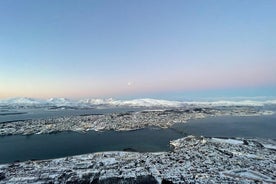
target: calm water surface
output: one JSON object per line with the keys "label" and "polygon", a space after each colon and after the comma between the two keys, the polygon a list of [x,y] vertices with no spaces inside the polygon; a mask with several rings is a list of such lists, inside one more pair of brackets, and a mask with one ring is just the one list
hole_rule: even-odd
{"label": "calm water surface", "polygon": [[102,132],[90,131],[86,133],[65,132],[54,134],[48,134],[25,136],[6,136],[0,138],[0,163],[6,163],[18,160],[22,161],[32,159],[43,159],[56,158],[93,152],[108,151],[122,151],[125,149],[130,148],[137,151],[144,152],[148,152],[165,151],[169,150],[169,141],[183,136],[181,134],[171,129],[158,129],[146,128],[141,130],[121,132],[110,131]]}
{"label": "calm water surface", "polygon": [[230,116],[216,117],[212,117],[204,119],[192,120],[188,121],[187,123],[174,125],[173,127],[180,132],[187,134],[196,135],[201,135],[209,137],[249,137],[256,138],[254,137],[267,138],[276,139],[276,115],[269,115],[267,116],[259,116],[237,117]]}
{"label": "calm water surface", "polygon": [[[17,161],[23,161],[33,159],[45,159],[56,158],[87,153],[105,151],[120,151],[131,148],[133,150],[142,152],[169,151],[169,141],[180,138],[187,135],[201,135],[211,137],[256,137],[276,139],[276,114],[269,116],[235,117],[230,116],[220,117],[214,117],[196,120],[192,120],[187,123],[177,124],[168,129],[164,129],[146,128],[134,131],[118,132],[110,131],[102,132],[90,131],[84,134],[73,132],[64,132],[55,134],[51,134],[24,136],[8,136],[0,137],[0,163],[7,163]],[[91,109],[89,110],[64,110],[28,112],[24,114],[6,115],[0,116],[0,122],[11,121],[19,119],[31,119],[69,115],[94,114],[103,114],[113,112],[123,112],[130,111],[130,109]]]}

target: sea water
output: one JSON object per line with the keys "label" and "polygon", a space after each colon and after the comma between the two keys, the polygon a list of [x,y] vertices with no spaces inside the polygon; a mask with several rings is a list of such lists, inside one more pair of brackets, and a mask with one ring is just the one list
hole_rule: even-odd
{"label": "sea water", "polygon": [[[203,119],[191,120],[186,123],[178,123],[167,129],[162,129],[151,127],[144,128],[139,130],[118,132],[116,131],[103,131],[105,132],[90,131],[86,133],[68,132],[64,132],[53,134],[48,134],[24,136],[19,135],[13,136],[4,136],[0,137],[0,163],[7,163],[17,161],[23,161],[33,159],[49,159],[69,156],[104,151],[119,151],[128,150],[143,152],[147,152],[168,151],[170,148],[169,141],[189,135],[201,135],[209,137],[255,137],[276,139],[276,115],[268,115],[266,116],[258,116],[236,117],[231,116],[215,117],[211,117]],[[133,109],[105,109],[101,110],[93,109],[87,110],[68,110],[42,111],[27,112],[23,114],[6,115],[0,116],[0,122],[4,123],[5,119],[11,121],[15,120],[57,117],[67,115],[98,114],[103,114],[113,112],[122,112],[133,111]]]}

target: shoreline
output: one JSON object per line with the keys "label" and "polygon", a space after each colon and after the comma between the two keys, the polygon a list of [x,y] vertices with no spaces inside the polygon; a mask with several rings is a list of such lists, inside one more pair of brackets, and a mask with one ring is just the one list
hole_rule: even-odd
{"label": "shoreline", "polygon": [[275,163],[276,155],[276,142],[268,139],[245,139],[241,138],[233,139],[229,139],[209,138],[193,136],[188,136],[169,142],[173,147],[172,151],[164,152],[148,152],[144,153],[116,151],[108,152],[100,152],[88,154],[45,160],[29,161],[0,165],[0,183],[15,183],[19,182],[26,183],[70,183],[90,182],[99,183],[122,182],[126,183],[130,182],[135,183],[143,182],[160,183],[164,182],[181,183],[234,183],[243,181],[243,183],[257,182],[276,183]]}
{"label": "shoreline", "polygon": [[136,112],[120,113],[113,113],[89,115],[85,116],[79,115],[67,116],[56,118],[50,118],[16,121],[11,121],[4,123],[0,123],[0,136],[22,135],[45,134],[68,131],[79,132],[86,132],[91,130],[98,131],[104,131],[108,130],[119,131],[130,131],[152,126],[162,128],[168,128],[177,123],[185,123],[190,120],[202,119],[204,118],[222,116],[251,116],[270,115],[275,112],[269,111],[263,111],[253,107],[226,107],[221,109],[215,108],[200,108],[179,109],[155,110],[145,110]]}

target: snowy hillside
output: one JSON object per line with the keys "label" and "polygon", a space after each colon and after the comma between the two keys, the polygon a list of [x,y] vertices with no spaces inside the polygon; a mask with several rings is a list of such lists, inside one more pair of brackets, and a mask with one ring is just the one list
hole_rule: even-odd
{"label": "snowy hillside", "polygon": [[19,98],[0,99],[0,105],[17,106],[24,106],[28,107],[32,106],[36,107],[41,106],[77,106],[81,105],[76,101],[64,98],[51,98],[46,100],[44,99],[28,98],[22,97],[17,97]]}
{"label": "snowy hillside", "polygon": [[251,100],[235,100],[237,101],[231,100],[225,101],[221,100],[217,101],[191,101],[187,102],[183,101],[173,101],[157,99],[143,98],[145,99],[122,100],[118,100],[110,98],[106,99],[87,99],[75,100],[63,98],[40,99],[30,98],[25,98],[21,97],[19,98],[0,99],[0,105],[11,106],[22,106],[31,107],[29,106],[40,107],[54,106],[59,107],[63,106],[72,107],[95,107],[99,106],[114,107],[174,107],[179,108],[177,107],[194,106],[255,106],[272,105],[276,105],[276,100],[267,100],[263,101]]}

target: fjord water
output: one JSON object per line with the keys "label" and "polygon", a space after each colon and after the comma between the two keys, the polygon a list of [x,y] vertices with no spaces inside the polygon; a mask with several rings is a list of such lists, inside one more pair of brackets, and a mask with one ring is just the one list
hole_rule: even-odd
{"label": "fjord water", "polygon": [[[168,129],[158,129],[151,127],[133,131],[118,132],[114,131],[108,131],[102,132],[90,131],[86,133],[66,132],[51,134],[24,136],[4,136],[0,137],[0,163],[7,163],[17,161],[23,161],[33,159],[48,159],[95,152],[106,151],[111,151],[134,150],[142,152],[166,151],[169,150],[169,141],[183,137],[187,135],[201,135],[209,137],[255,137],[276,139],[276,115],[271,115],[267,116],[259,116],[237,117],[230,116],[218,117],[212,117],[204,119],[191,120],[186,123],[176,124]],[[10,121],[24,119],[30,119],[55,117],[67,115],[96,114],[103,114],[113,112],[123,112],[130,111],[130,109],[102,110],[91,109],[89,110],[59,110],[46,112],[44,111],[28,112],[25,114],[6,115],[0,116],[0,122],[4,123],[7,119]]]}
{"label": "fjord water", "polygon": [[259,138],[263,138],[276,139],[276,114],[272,115],[254,116],[232,116],[210,117],[205,119],[201,119],[191,120],[186,123],[181,123],[173,125],[172,129],[173,128],[177,129],[178,131],[186,134],[210,137],[239,137],[254,138],[258,137]]}
{"label": "fjord water", "polygon": [[33,159],[46,159],[63,157],[94,152],[109,151],[117,151],[130,150],[144,152],[169,151],[169,141],[183,136],[181,134],[171,129],[144,128],[139,130],[122,132],[110,131],[101,132],[91,131],[86,133],[66,132],[54,134],[48,134],[25,136],[8,136],[0,137],[0,163],[7,163],[17,161],[21,161]]}

